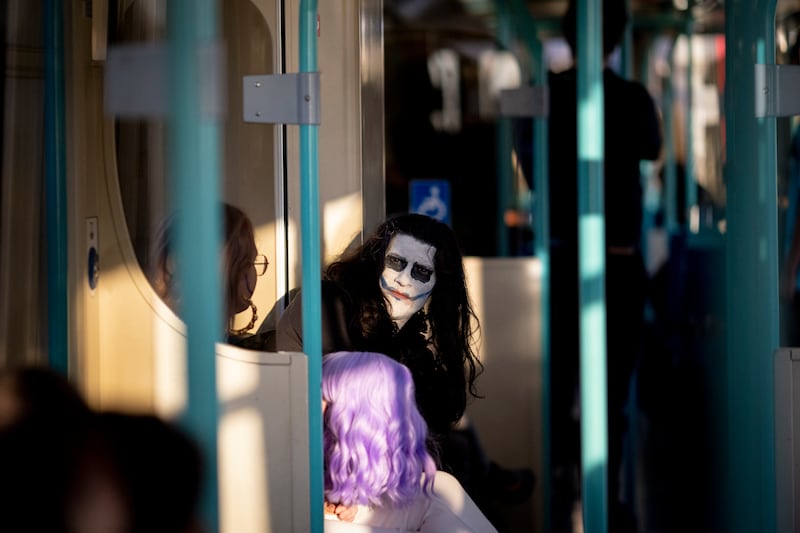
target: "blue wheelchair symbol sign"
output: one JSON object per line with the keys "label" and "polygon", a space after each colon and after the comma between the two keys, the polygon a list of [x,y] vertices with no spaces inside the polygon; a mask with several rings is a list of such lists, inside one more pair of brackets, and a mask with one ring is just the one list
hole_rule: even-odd
{"label": "blue wheelchair symbol sign", "polygon": [[451,225],[450,208],[451,202],[450,183],[444,180],[411,180],[409,185],[410,189],[410,212],[426,215]]}

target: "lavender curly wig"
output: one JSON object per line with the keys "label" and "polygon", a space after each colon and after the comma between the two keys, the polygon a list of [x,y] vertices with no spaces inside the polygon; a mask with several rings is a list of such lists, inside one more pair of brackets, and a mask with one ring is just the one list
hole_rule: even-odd
{"label": "lavender curly wig", "polygon": [[427,426],[416,406],[414,384],[410,371],[405,366],[382,354],[367,352],[336,352],[324,356],[322,370],[322,398],[327,404],[323,420],[324,431],[325,493],[326,501],[346,505],[391,505],[402,507],[410,503],[421,491],[430,494],[436,468],[434,461],[426,448]]}

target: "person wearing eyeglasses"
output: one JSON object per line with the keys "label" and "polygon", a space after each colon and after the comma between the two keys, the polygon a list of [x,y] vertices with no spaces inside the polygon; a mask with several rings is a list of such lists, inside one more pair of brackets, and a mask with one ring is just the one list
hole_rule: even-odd
{"label": "person wearing eyeglasses", "polygon": [[[223,287],[226,327],[226,342],[249,349],[269,350],[272,344],[270,336],[249,334],[259,319],[257,308],[252,299],[258,277],[266,273],[269,263],[266,256],[257,252],[253,224],[249,218],[242,210],[227,203],[223,203],[224,238],[222,247],[224,274]],[[166,220],[158,234],[154,268],[151,277],[153,285],[157,293],[174,312],[179,313],[180,295],[174,273],[174,258],[172,254],[172,244],[174,221],[174,216]],[[233,325],[236,315],[250,308],[252,317],[246,326],[236,329]]]}

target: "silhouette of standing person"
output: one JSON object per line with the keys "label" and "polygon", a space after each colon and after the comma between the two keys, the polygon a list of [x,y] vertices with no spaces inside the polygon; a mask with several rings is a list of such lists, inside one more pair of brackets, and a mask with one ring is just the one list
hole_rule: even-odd
{"label": "silhouette of standing person", "polygon": [[[608,428],[609,461],[608,470],[609,530],[617,533],[634,529],[633,512],[620,499],[620,477],[623,443],[627,423],[624,410],[628,395],[629,382],[635,367],[640,347],[647,277],[640,248],[642,215],[642,196],[640,160],[653,160],[659,156],[662,141],[659,120],[653,100],[642,85],[622,78],[607,67],[609,57],[620,41],[628,19],[624,0],[603,0],[604,114],[604,148],[606,271]],[[551,286],[551,422],[551,444],[553,468],[553,521],[556,531],[571,531],[571,515],[578,492],[576,483],[579,470],[580,431],[576,411],[579,374],[578,190],[577,173],[577,73],[574,65],[570,70],[550,75],[549,155]],[[576,62],[576,2],[571,0],[562,22],[562,31],[572,50]]]}

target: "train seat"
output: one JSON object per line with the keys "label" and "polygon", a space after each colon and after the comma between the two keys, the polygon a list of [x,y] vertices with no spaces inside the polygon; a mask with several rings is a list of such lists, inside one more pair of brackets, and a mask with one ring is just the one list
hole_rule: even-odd
{"label": "train seat", "polygon": [[270,353],[244,349],[226,344],[218,344],[216,349],[217,387],[220,406],[218,439],[220,512],[220,530],[224,533],[306,532],[310,530],[309,509],[309,463],[307,357],[303,354],[286,352]]}

